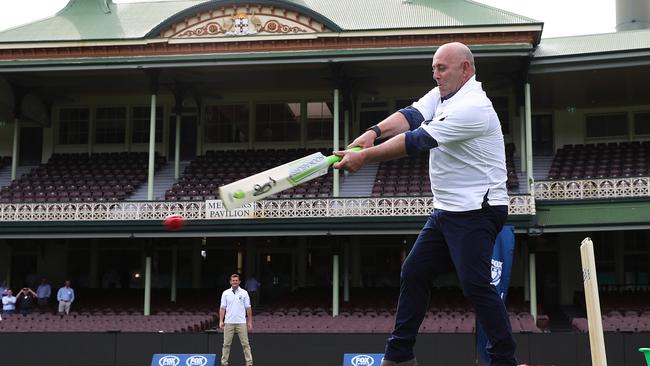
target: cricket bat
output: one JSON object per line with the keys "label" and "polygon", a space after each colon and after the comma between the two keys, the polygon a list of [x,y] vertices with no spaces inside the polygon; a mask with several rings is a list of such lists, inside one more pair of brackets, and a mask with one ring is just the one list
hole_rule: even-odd
{"label": "cricket bat", "polygon": [[[330,166],[342,159],[335,155],[326,156],[319,152],[304,157],[237,181],[221,186],[219,189],[220,198],[225,208],[229,210],[237,208],[249,203],[263,199],[267,197],[303,183],[314,179],[327,173]],[[350,151],[359,151],[362,147],[353,147]]]}
{"label": "cricket bat", "polygon": [[592,366],[606,366],[607,364],[602,322],[595,262],[595,258],[593,244],[590,238],[585,238],[582,242],[580,247],[586,307],[587,313]]}

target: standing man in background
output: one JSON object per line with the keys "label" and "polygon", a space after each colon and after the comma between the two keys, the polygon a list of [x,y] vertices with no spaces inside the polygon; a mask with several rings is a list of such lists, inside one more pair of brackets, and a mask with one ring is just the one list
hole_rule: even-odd
{"label": "standing man in background", "polygon": [[256,279],[254,275],[251,275],[246,281],[245,287],[248,293],[251,300],[252,305],[253,305],[257,306],[259,302],[259,289],[261,285],[259,281]]}
{"label": "standing man in background", "polygon": [[[495,240],[507,218],[509,200],[506,187],[507,176],[504,139],[498,117],[492,105],[475,76],[474,58],[469,48],[461,43],[455,42],[442,45],[434,54],[432,65],[433,77],[438,85],[412,105],[393,114],[368,130],[352,142],[348,147],[360,146],[365,148],[359,152],[341,151],[334,153],[344,158],[333,167],[354,172],[367,163],[385,161],[429,151],[429,169],[434,209],[401,267],[400,292],[394,328],[387,342],[382,366],[417,366],[413,348],[430,299],[430,280],[434,275],[455,267],[464,294],[475,308],[477,317],[489,340],[487,351],[491,366],[516,366],[514,354],[516,346],[505,306],[491,282],[491,258]],[[374,147],[374,141],[381,136],[391,139]]]}
{"label": "standing man in background", "polygon": [[13,293],[11,289],[6,289],[5,295],[2,298],[2,303],[3,315],[8,315],[15,314],[16,306],[16,302],[17,300],[15,296],[13,296]]}
{"label": "standing man in background", "polygon": [[75,298],[74,290],[71,288],[71,284],[69,280],[66,280],[64,286],[59,289],[57,294],[58,306],[58,311],[59,315],[64,315],[62,314],[68,315],[70,311],[71,305]]}
{"label": "standing man in background", "polygon": [[5,296],[8,289],[6,282],[7,281],[2,281],[2,283],[0,283],[0,297],[4,297]]}
{"label": "standing man in background", "polygon": [[240,277],[237,273],[230,276],[230,283],[231,287],[222,293],[219,314],[219,326],[224,332],[224,339],[221,362],[221,366],[227,366],[230,354],[230,348],[233,336],[236,332],[242,346],[245,359],[245,366],[252,366],[253,362],[251,350],[248,338],[248,330],[252,330],[253,326],[252,317],[252,311],[250,302],[250,298],[247,291],[240,287]]}
{"label": "standing man in background", "polygon": [[24,316],[31,314],[32,310],[37,295],[30,287],[26,287],[21,289],[17,295],[17,300],[20,306],[20,313]]}
{"label": "standing man in background", "polygon": [[37,303],[41,312],[46,311],[49,305],[49,299],[51,295],[51,287],[45,278],[42,278],[41,283],[38,287],[36,292],[37,296]]}

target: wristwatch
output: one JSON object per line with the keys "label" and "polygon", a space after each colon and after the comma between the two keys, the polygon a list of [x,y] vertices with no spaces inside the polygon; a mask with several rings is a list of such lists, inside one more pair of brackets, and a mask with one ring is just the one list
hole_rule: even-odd
{"label": "wristwatch", "polygon": [[381,131],[377,124],[370,127],[365,130],[368,131],[372,130],[376,134],[376,138],[379,138],[381,135]]}

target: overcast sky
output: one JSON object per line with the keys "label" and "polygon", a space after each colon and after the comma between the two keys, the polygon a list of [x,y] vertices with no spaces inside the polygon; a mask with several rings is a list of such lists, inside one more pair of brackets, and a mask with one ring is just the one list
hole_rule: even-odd
{"label": "overcast sky", "polygon": [[[475,0],[478,2],[500,8],[544,22],[544,28],[542,36],[546,38],[573,35],[615,32],[615,0]],[[64,7],[68,0],[0,0],[0,30],[13,27],[51,16]],[[153,0],[113,0],[117,3],[130,2],[144,2]]]}

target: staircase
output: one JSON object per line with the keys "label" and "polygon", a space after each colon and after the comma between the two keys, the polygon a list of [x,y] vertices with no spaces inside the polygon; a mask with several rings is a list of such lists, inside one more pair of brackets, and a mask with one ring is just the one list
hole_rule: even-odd
{"label": "staircase", "polygon": [[[550,167],[551,167],[554,156],[534,156],[533,161],[533,177],[535,181],[542,180],[546,180]],[[523,194],[528,193],[528,184],[527,179],[526,172],[521,170],[520,166],[520,160],[517,156],[514,161],[514,164],[516,169],[517,177],[519,181],[519,186],[517,189],[516,193],[520,193]]]}
{"label": "staircase", "polygon": [[340,197],[370,197],[379,165],[379,163],[374,163],[372,164],[364,165],[360,170],[355,173],[350,173],[342,178],[339,194]]}
{"label": "staircase", "polygon": [[[163,200],[166,191],[172,187],[175,182],[174,175],[174,161],[169,161],[154,174],[154,179],[153,200]],[[138,189],[134,191],[132,195],[127,198],[128,201],[146,201],[148,188],[146,180]],[[180,161],[180,171],[181,175],[184,170],[190,163],[190,161]]]}
{"label": "staircase", "polygon": [[[8,165],[0,170],[0,187],[8,186],[12,183],[11,176],[11,165]],[[16,178],[20,178],[24,174],[29,173],[32,169],[38,166],[18,166],[16,170]]]}
{"label": "staircase", "polygon": [[551,166],[554,158],[553,154],[547,156],[534,156],[533,165],[533,177],[536,181],[539,180],[546,180]]}
{"label": "staircase", "polygon": [[524,194],[528,193],[527,181],[525,172],[522,172],[519,166],[521,161],[515,156],[512,161],[512,165],[514,166],[514,172],[516,173],[519,184],[516,188],[509,188],[508,191],[510,193],[520,194]]}

